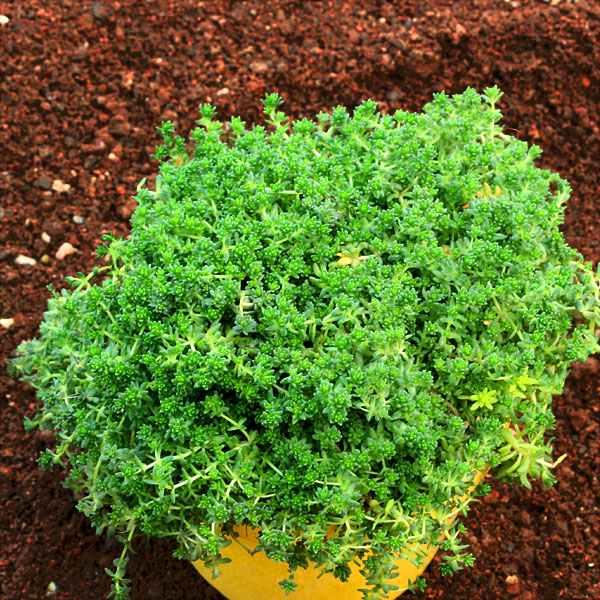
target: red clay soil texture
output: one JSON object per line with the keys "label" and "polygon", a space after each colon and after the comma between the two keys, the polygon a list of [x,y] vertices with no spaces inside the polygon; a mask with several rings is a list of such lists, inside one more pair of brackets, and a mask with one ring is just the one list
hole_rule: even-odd
{"label": "red clay soil texture", "polygon": [[[40,451],[53,443],[49,432],[24,434],[23,419],[34,412],[35,398],[29,387],[6,376],[5,365],[18,342],[35,336],[52,283],[59,287],[65,275],[89,271],[97,261],[94,252],[104,232],[126,235],[137,181],[154,173],[157,164],[149,158],[159,140],[154,126],[170,118],[184,134],[194,125],[199,102],[213,102],[223,121],[236,114],[250,122],[260,121],[260,102],[266,91],[279,91],[291,116],[310,116],[341,103],[351,108],[367,97],[378,101],[380,110],[419,109],[438,91],[456,92],[498,84],[505,94],[500,103],[507,131],[544,149],[538,165],[558,172],[573,185],[563,232],[568,242],[596,264],[600,256],[600,4],[591,0],[419,0],[391,1],[361,0],[295,1],[103,0],[0,0],[0,145],[0,349],[0,453],[0,597],[6,600],[87,600],[105,598],[110,582],[104,572],[118,552],[117,542],[97,536],[83,515],[76,511],[72,493],[60,485],[62,473],[42,471],[35,461]],[[531,492],[494,483],[491,495],[473,507],[465,521],[477,566],[445,579],[432,567],[428,569],[428,589],[415,598],[554,600],[600,599],[600,431],[599,360],[573,369],[562,397],[556,398],[556,455],[569,454],[556,470],[559,483],[548,492],[536,484]],[[133,600],[218,600],[222,597],[199,578],[190,564],[172,557],[169,543],[140,541],[129,565]],[[76,250],[59,259],[56,253],[65,242]],[[35,264],[21,264],[20,254],[35,260]]]}

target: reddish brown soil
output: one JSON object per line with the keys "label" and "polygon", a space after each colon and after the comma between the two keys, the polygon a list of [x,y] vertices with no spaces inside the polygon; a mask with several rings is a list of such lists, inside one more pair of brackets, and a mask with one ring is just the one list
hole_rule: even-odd
{"label": "reddish brown soil", "polygon": [[[378,100],[381,110],[418,109],[437,91],[459,92],[496,83],[506,92],[501,102],[506,125],[516,135],[545,149],[539,164],[568,178],[574,187],[564,228],[565,238],[595,264],[600,256],[600,128],[600,5],[595,1],[408,0],[401,2],[366,0],[293,1],[103,0],[0,0],[0,13],[10,20],[0,27],[0,148],[0,319],[14,318],[11,328],[0,327],[0,457],[0,596],[7,600],[45,599],[50,581],[57,586],[52,598],[86,600],[104,598],[110,585],[104,571],[116,554],[117,543],[96,535],[84,517],[75,510],[71,492],[60,486],[61,474],[44,472],[35,463],[38,452],[52,442],[47,435],[23,433],[22,418],[33,413],[34,397],[28,387],[7,377],[3,366],[18,342],[34,336],[43,314],[49,282],[59,285],[65,275],[92,269],[95,248],[103,232],[126,233],[137,181],[151,176],[156,165],[149,157],[159,139],[154,127],[163,119],[174,119],[182,133],[192,127],[199,102],[213,102],[224,119],[237,113],[251,123],[259,118],[258,104],[265,91],[280,91],[292,116],[311,115],[340,103],[352,107],[367,96]],[[553,600],[559,598],[590,600],[600,597],[600,450],[599,361],[593,360],[570,375],[563,397],[556,399],[556,457],[566,451],[569,458],[556,469],[560,483],[550,491],[513,489],[495,483],[492,494],[472,510],[466,520],[477,566],[444,579],[435,569],[428,571],[429,588],[416,598]],[[221,599],[220,595],[200,580],[189,563],[173,559],[168,543],[139,543],[130,566],[134,599]],[[60,261],[54,255],[64,241],[78,250]],[[18,266],[14,260],[20,253],[37,259],[36,266]],[[55,179],[71,186],[67,192],[52,190]]]}

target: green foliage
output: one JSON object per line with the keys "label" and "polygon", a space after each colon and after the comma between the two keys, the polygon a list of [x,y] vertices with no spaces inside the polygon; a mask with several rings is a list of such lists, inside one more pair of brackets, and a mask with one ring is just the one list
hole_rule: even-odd
{"label": "green foliage", "polygon": [[166,122],[159,128],[165,143],[155,153],[161,164],[155,192],[140,185],[129,239],[109,238],[98,254],[111,256],[108,266],[69,279],[72,290],[52,294],[38,338],[23,343],[11,368],[37,389],[42,408],[30,425],[54,429],[58,446],[39,460],[46,466],[64,459],[79,507],[100,530],[118,534],[126,546],[112,573],[115,597],[124,598],[124,565],[133,533],[178,540],[177,556],[202,560],[217,573],[235,524],[261,527],[260,546],[271,558],[290,564],[290,577],[280,584],[293,595],[293,572],[311,562],[345,580],[351,561],[358,560],[369,584],[365,599],[395,589],[388,581],[398,554],[420,562],[409,544],[443,541],[445,574],[473,563],[459,537],[463,526],[444,522],[467,508],[466,493],[477,471],[491,465],[500,478],[529,485],[530,477],[552,484],[550,446],[545,434],[554,426],[551,397],[561,392],[570,363],[599,350],[594,333],[600,319],[598,274],[564,243],[560,230],[569,183],[533,164],[542,151],[503,133],[495,105],[501,94],[495,87],[481,95],[471,89],[452,97],[440,92],[422,113],[378,114],[374,101],[365,101],[350,114],[343,107],[292,123],[278,108],[282,100],[273,93],[264,100],[267,125],[249,128],[238,118],[231,119],[228,137],[212,106],[204,105],[189,144]]}

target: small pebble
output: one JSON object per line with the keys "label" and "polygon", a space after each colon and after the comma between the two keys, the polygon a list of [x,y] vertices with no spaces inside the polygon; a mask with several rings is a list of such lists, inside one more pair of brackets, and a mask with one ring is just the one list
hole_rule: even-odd
{"label": "small pebble", "polygon": [[74,215],[73,218],[73,222],[76,224],[80,225],[84,223],[85,222],[85,218],[79,215]]}
{"label": "small pebble", "polygon": [[52,186],[52,190],[58,193],[62,193],[64,192],[66,193],[70,191],[70,185],[65,183],[62,181],[57,179],[53,181]]}
{"label": "small pebble", "polygon": [[217,96],[221,96],[229,94],[229,89],[226,87],[224,87],[216,92],[216,93]]}
{"label": "small pebble", "polygon": [[7,25],[10,20],[7,16],[3,15],[0,15],[0,25]]}
{"label": "small pebble", "polygon": [[88,54],[89,42],[86,41],[83,45],[79,46],[76,51],[72,56],[72,60],[76,61],[76,62],[85,60],[88,56]]}
{"label": "small pebble", "polygon": [[130,198],[122,204],[117,208],[117,214],[125,220],[129,220],[134,212],[137,206],[137,202],[132,198]]}
{"label": "small pebble", "polygon": [[37,262],[34,258],[24,255],[19,254],[16,258],[14,262],[18,265],[21,266],[33,266],[37,264]]}
{"label": "small pebble", "polygon": [[106,10],[103,4],[99,2],[94,2],[91,6],[91,12],[94,18],[99,20],[103,19],[106,15]]}
{"label": "small pebble", "polygon": [[50,243],[51,239],[50,235],[44,231],[41,235],[41,239],[46,243]]}
{"label": "small pebble", "polygon": [[48,254],[44,254],[40,259],[40,262],[44,264],[48,264],[50,261],[50,257]]}
{"label": "small pebble", "polygon": [[66,256],[73,254],[77,250],[69,243],[65,241],[60,247],[54,256],[59,260],[63,260]]}
{"label": "small pebble", "polygon": [[46,596],[49,597],[55,594],[57,590],[57,588],[56,584],[52,581],[48,584],[46,592]]}
{"label": "small pebble", "polygon": [[53,442],[54,438],[54,434],[52,430],[44,429],[39,432],[39,436],[41,440],[47,443]]}
{"label": "small pebble", "polygon": [[267,62],[258,60],[257,61],[253,61],[249,66],[250,70],[254,72],[259,74],[267,72],[269,70],[269,66]]}
{"label": "small pebble", "polygon": [[12,318],[6,318],[4,319],[0,319],[0,326],[4,327],[5,329],[9,329],[14,323],[14,319]]}
{"label": "small pebble", "polygon": [[52,183],[49,178],[43,177],[38,179],[34,182],[34,185],[42,189],[46,190],[50,190],[53,184]]}

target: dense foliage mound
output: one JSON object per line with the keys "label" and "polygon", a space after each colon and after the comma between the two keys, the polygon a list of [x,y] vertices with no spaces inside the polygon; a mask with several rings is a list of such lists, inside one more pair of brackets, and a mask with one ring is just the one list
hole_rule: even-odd
{"label": "dense foliage mound", "polygon": [[236,523],[261,528],[260,545],[270,557],[289,563],[292,574],[281,586],[294,589],[293,570],[312,561],[344,580],[357,557],[370,584],[369,598],[391,589],[387,581],[397,554],[409,555],[411,543],[445,541],[444,571],[451,572],[473,561],[460,542],[461,525],[444,525],[449,516],[467,508],[463,497],[478,470],[490,465],[497,477],[529,485],[530,477],[552,484],[550,445],[544,435],[554,424],[550,398],[561,391],[570,364],[599,349],[594,333],[600,315],[598,278],[580,255],[566,245],[559,230],[570,185],[533,162],[542,151],[501,132],[497,87],[481,95],[470,89],[451,98],[440,92],[421,114],[379,115],[374,101],[365,101],[350,115],[343,107],[292,123],[277,108],[281,101],[275,93],[264,100],[267,125],[248,128],[236,117],[224,128],[210,106],[202,105],[198,128],[190,135],[193,149],[166,122],[159,128],[165,141],[155,156],[162,162],[154,193],[140,185],[129,239],[110,239],[98,254],[110,256],[108,265],[69,280],[73,290],[53,294],[37,339],[23,343],[11,367],[37,388],[42,407],[31,425],[55,430],[58,448],[41,456],[44,466],[67,458],[68,484],[79,496],[79,506],[99,529],[117,533],[126,546],[113,574],[115,596],[126,597],[124,569],[132,537],[139,533],[178,540],[180,557],[201,558],[217,570]]}

